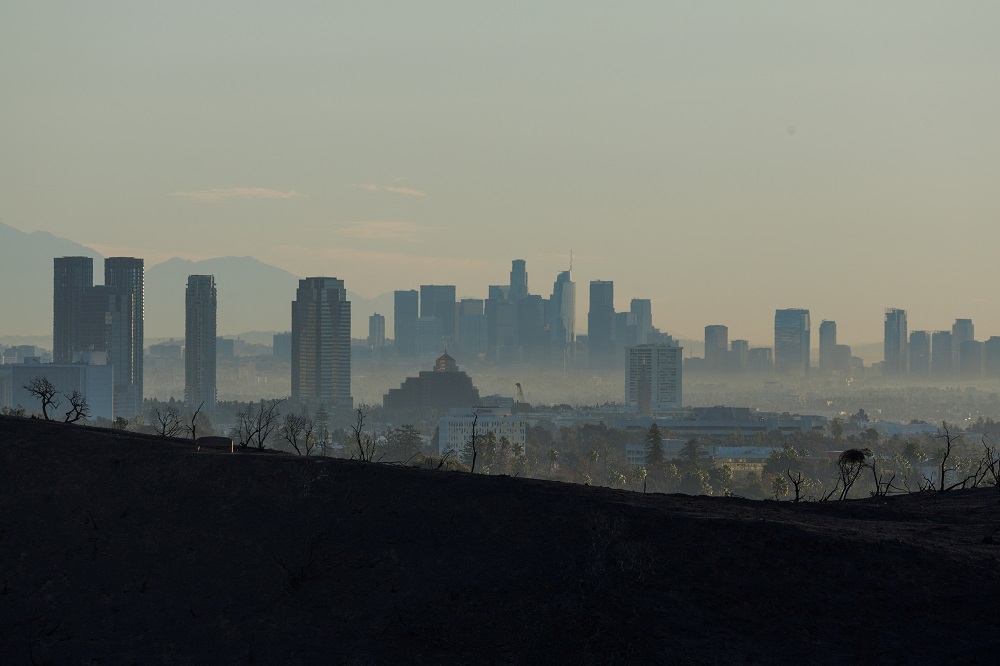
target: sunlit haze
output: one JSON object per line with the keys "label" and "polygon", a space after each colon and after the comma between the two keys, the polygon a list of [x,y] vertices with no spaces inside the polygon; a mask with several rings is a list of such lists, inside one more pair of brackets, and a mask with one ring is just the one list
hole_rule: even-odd
{"label": "sunlit haze", "polygon": [[[906,308],[911,329],[948,329],[956,317],[973,318],[979,339],[1000,334],[1000,312],[994,301],[1000,99],[997,3],[574,2],[424,3],[6,2],[0,21],[0,220],[23,231],[46,230],[106,254],[145,257],[147,268],[171,257],[252,256],[298,275],[335,275],[366,298],[423,284],[456,284],[459,296],[485,298],[487,285],[507,283],[511,258],[527,259],[531,292],[547,295],[572,254],[579,334],[586,332],[587,282],[613,279],[619,310],[633,298],[651,298],[654,324],[678,337],[701,338],[705,324],[727,324],[731,337],[771,345],[775,308],[809,308],[814,321],[836,319],[843,343],[881,341],[884,307]],[[261,322],[260,329],[287,329],[288,322]]]}

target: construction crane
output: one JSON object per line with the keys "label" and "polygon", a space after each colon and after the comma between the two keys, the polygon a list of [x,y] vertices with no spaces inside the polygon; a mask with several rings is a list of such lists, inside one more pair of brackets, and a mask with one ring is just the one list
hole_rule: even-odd
{"label": "construction crane", "polygon": [[517,403],[526,403],[525,399],[521,384],[518,382],[514,385],[516,385],[517,393]]}

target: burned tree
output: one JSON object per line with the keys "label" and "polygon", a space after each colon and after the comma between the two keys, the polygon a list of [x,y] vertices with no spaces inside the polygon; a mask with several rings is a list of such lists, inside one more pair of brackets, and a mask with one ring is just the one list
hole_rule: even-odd
{"label": "burned tree", "polygon": [[181,433],[184,428],[183,422],[181,422],[179,409],[173,405],[168,405],[164,407],[156,407],[152,409],[150,413],[152,425],[156,433],[163,437],[175,437]]}
{"label": "burned tree", "polygon": [[70,408],[64,415],[64,422],[69,423],[73,423],[90,416],[90,407],[85,396],[75,389],[73,392],[67,395],[63,394],[69,402]]}
{"label": "burned tree", "polygon": [[299,455],[310,455],[316,446],[315,423],[304,410],[301,414],[287,414],[284,419],[279,434]]}
{"label": "burned tree", "polygon": [[[355,424],[351,426],[354,436],[356,445],[358,450],[357,459],[369,462],[373,462],[377,449],[375,437],[363,432],[365,422],[364,407],[357,407],[357,419]],[[352,454],[352,460],[356,455]]]}
{"label": "burned tree", "polygon": [[235,435],[238,440],[240,448],[249,448],[264,449],[270,436],[279,425],[280,411],[278,407],[285,399],[262,400],[258,403],[249,403],[247,407],[237,412],[236,417]]}
{"label": "burned tree", "polygon": [[51,421],[48,410],[50,409],[57,410],[62,403],[56,398],[58,392],[53,383],[47,377],[41,376],[32,379],[22,387],[31,395],[40,400],[43,418]]}

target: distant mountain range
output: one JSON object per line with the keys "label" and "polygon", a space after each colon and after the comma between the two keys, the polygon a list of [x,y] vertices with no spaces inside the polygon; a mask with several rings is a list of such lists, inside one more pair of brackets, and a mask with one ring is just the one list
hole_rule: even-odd
{"label": "distant mountain range", "polygon": [[[87,256],[98,260],[102,257],[91,249],[66,239],[57,237],[47,232],[26,233],[0,222],[0,318],[0,335],[17,335],[32,336],[46,332],[51,338],[53,295],[52,291],[53,271],[53,258],[61,256]],[[104,268],[95,266],[95,274]]]}
{"label": "distant mountain range", "polygon": [[[251,257],[221,257],[196,262],[176,257],[145,269],[145,332],[147,338],[172,337],[182,338],[184,334],[184,298],[187,276],[193,274],[210,274],[216,277],[219,301],[218,328],[219,335],[234,335],[249,331],[285,331],[290,329],[291,305],[299,277]],[[27,233],[0,223],[0,337],[51,335],[53,258],[63,256],[88,256],[95,259],[94,273],[97,284],[103,281],[102,256],[90,248],[45,232]],[[352,302],[352,334],[356,337],[367,337],[368,316],[375,311],[384,314],[390,331],[394,296],[387,293],[373,299],[366,299],[349,291],[348,296]]]}

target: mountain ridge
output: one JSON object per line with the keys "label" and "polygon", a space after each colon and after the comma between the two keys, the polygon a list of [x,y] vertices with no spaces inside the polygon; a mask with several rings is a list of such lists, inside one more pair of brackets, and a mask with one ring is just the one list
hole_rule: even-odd
{"label": "mountain ridge", "polygon": [[[245,331],[290,330],[291,306],[299,276],[250,256],[226,256],[200,260],[173,257],[146,267],[144,304],[145,310],[145,333],[147,338],[184,337],[184,292],[188,274],[215,274],[219,294],[218,335],[237,335]],[[103,283],[102,255],[89,247],[46,231],[24,232],[0,221],[0,283],[17,285],[17,289],[5,289],[0,297],[0,311],[17,313],[15,317],[6,317],[0,335],[15,339],[49,337],[52,326],[52,259],[63,256],[87,256],[95,259],[95,283]],[[352,336],[367,337],[367,317],[373,312],[383,312],[391,331],[393,295],[385,293],[369,300],[348,289],[348,297],[352,303]]]}

